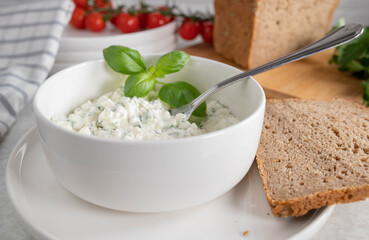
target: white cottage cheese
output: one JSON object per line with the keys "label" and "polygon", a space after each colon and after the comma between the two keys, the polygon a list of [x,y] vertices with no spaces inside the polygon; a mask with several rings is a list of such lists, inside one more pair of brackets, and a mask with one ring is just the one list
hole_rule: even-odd
{"label": "white cottage cheese", "polygon": [[238,122],[229,109],[222,104],[216,101],[207,101],[207,118],[199,124],[200,128],[194,123],[190,123],[182,113],[175,116],[171,116],[165,105],[158,99],[149,101],[143,98],[129,98],[124,96],[122,88],[119,88],[113,92],[110,92],[92,101],[87,101],[77,108],[68,116],[62,115],[51,118],[56,124],[80,133],[108,138],[123,139],[134,139],[153,140],[181,138],[197,135],[221,129],[234,124]]}

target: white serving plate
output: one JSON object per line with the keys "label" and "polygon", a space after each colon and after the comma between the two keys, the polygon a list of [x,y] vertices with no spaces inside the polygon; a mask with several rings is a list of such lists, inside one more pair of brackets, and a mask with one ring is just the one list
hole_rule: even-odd
{"label": "white serving plate", "polygon": [[165,25],[157,28],[145,30],[127,34],[122,34],[119,30],[109,23],[104,31],[96,33],[86,30],[82,30],[76,29],[72,26],[68,25],[65,29],[61,38],[59,51],[63,52],[78,51],[78,52],[85,51],[97,51],[106,47],[110,45],[123,45],[132,48],[139,46],[156,43],[170,37],[175,36],[176,23],[173,21]]}
{"label": "white serving plate", "polygon": [[[68,52],[59,50],[59,51],[56,57],[56,62],[79,62],[103,58],[102,50],[105,48],[109,47],[111,45],[106,44],[103,48],[97,49],[94,51],[83,52],[79,51],[74,51]],[[141,53],[151,53],[160,52],[164,51],[168,49],[168,46],[172,46],[176,44],[176,37],[173,35],[165,38],[159,41],[158,41],[144,45],[142,45],[132,48],[136,50],[137,50]]]}
{"label": "white serving plate", "polygon": [[[133,239],[137,240],[158,239],[162,240],[171,239],[181,240],[188,239],[231,240],[242,239],[309,239],[319,230],[328,219],[334,208],[333,206],[313,211],[303,217],[297,218],[278,218],[272,215],[264,193],[259,175],[255,163],[243,180],[234,188],[222,196],[206,204],[185,210],[152,214],[139,214],[110,210],[89,203],[76,197],[63,188],[54,177],[49,168],[41,149],[41,144],[36,128],[33,128],[19,141],[13,150],[9,159],[6,172],[6,183],[11,202],[28,231],[37,239],[87,239],[91,240],[104,239]],[[249,231],[246,237],[242,235],[245,231]]]}

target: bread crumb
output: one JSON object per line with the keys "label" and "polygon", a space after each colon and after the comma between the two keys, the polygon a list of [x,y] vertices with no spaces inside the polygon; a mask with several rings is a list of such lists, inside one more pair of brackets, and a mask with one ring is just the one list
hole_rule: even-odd
{"label": "bread crumb", "polygon": [[[310,210],[337,203],[346,203],[363,200],[369,197],[369,184],[367,180],[369,165],[361,159],[369,159],[365,149],[369,151],[368,130],[363,126],[368,123],[369,115],[369,108],[362,104],[349,100],[342,99],[320,100],[285,99],[283,100],[268,100],[265,109],[264,125],[269,127],[263,129],[256,158],[264,189],[273,214],[279,217],[296,216],[302,216]],[[292,137],[292,141],[287,140]]]}
{"label": "bread crumb", "polygon": [[245,236],[250,232],[248,231],[244,231],[242,235]]}

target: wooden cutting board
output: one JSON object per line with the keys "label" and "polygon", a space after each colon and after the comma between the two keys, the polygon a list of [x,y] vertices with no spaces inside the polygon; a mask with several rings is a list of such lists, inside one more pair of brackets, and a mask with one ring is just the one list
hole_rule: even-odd
{"label": "wooden cutting board", "polygon": [[[337,70],[337,66],[331,65],[328,62],[333,53],[333,49],[323,52],[269,71],[258,75],[254,77],[264,89],[268,98],[279,98],[294,97],[312,99],[348,98],[354,99],[358,101],[362,102],[362,94],[361,81],[354,78],[348,73],[342,73]],[[211,59],[232,65],[245,71],[245,69],[219,56],[209,44],[200,44],[188,48],[182,49],[191,55],[198,56]]]}

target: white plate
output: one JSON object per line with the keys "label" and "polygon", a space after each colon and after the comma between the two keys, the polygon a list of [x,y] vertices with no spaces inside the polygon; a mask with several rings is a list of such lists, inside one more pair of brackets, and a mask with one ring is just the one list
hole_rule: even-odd
{"label": "white plate", "polygon": [[[102,58],[103,57],[102,50],[105,48],[109,47],[111,45],[106,44],[103,48],[99,49],[97,49],[94,51],[83,52],[77,51],[68,52],[59,50],[59,51],[56,57],[56,62],[80,62],[85,61]],[[160,52],[164,51],[168,49],[168,46],[171,46],[176,44],[176,38],[174,35],[165,38],[159,41],[152,43],[135,47],[133,48],[141,53],[151,53]]]}
{"label": "white plate", "polygon": [[[299,218],[278,218],[272,215],[264,193],[256,166],[254,165],[244,179],[233,189],[221,197],[206,204],[186,210],[171,212],[151,214],[139,214],[116,211],[93,205],[76,197],[63,188],[56,180],[50,170],[41,149],[41,145],[37,130],[33,127],[18,143],[11,153],[6,172],[6,183],[11,202],[19,215],[25,226],[36,239],[87,239],[91,240],[104,239],[126,239],[145,240],[149,239],[172,240],[199,239],[203,240],[270,239],[309,239],[322,227],[332,213],[334,207],[322,208]],[[246,239],[242,233],[249,230]]]}
{"label": "white plate", "polygon": [[62,37],[60,41],[60,48],[59,48],[61,52],[80,51],[97,51],[111,45],[122,45],[133,48],[143,45],[155,43],[169,37],[175,36],[176,23],[173,21],[163,26],[156,28],[127,34],[123,34],[109,23],[106,29],[102,32],[97,33],[86,30],[82,30],[76,29],[69,25],[65,29],[63,33]]}
{"label": "white plate", "polygon": [[[73,61],[70,59],[72,61],[63,62],[59,61],[55,61],[55,62],[49,74],[50,75],[52,75],[61,70],[71,66],[77,64],[81,62],[90,60],[103,58],[102,53],[91,53],[94,54],[96,55],[89,55],[90,53],[86,53],[90,58],[83,60],[80,58],[75,57],[80,60]],[[148,53],[163,53],[163,54],[174,50],[176,49],[176,45],[175,42],[173,43],[165,46],[161,49],[156,49],[156,51],[150,52],[145,52]],[[85,56],[85,53],[83,53],[83,56]]]}
{"label": "white plate", "polygon": [[[50,75],[52,75],[59,71],[71,66],[79,63],[83,61],[78,61],[74,62],[70,61],[71,62],[55,62],[49,74]],[[174,45],[170,45],[172,46],[167,46],[167,49],[158,51],[159,54],[161,52],[164,53],[172,51],[176,49],[176,46]],[[96,60],[97,59],[102,58],[102,56],[95,58]],[[94,58],[91,58],[92,59],[84,60],[84,61],[88,61],[89,60],[93,60]]]}

